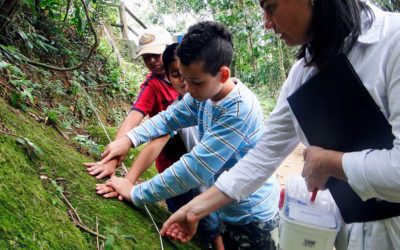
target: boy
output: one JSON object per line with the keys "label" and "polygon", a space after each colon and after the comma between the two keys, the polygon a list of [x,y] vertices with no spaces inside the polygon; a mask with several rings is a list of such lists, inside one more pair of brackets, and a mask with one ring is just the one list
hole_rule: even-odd
{"label": "boy", "polygon": [[[141,85],[141,90],[136,101],[133,105],[129,114],[120,127],[117,133],[115,141],[124,136],[129,130],[137,126],[147,114],[151,117],[164,110],[179,96],[173,87],[167,80],[162,61],[162,55],[167,45],[172,44],[172,39],[169,33],[165,30],[159,27],[153,27],[145,30],[139,39],[137,58],[141,55],[146,66],[150,71],[145,80]],[[163,149],[156,159],[156,169],[161,172],[179,159],[182,154],[186,153],[185,147],[179,137],[175,137],[168,141],[167,145]],[[100,179],[113,174],[126,155],[125,154],[104,164],[90,163],[85,164],[90,175],[97,176],[96,178]]]}
{"label": "boy", "polygon": [[[233,55],[232,35],[226,28],[215,22],[201,22],[191,27],[178,48],[179,68],[183,77],[188,84],[188,91],[191,95],[186,95],[179,103],[154,117],[140,126],[128,132],[126,136],[108,146],[103,154],[102,164],[126,152],[132,145],[136,146],[144,142],[184,127],[198,125],[200,142],[194,147],[190,153],[186,154],[163,173],[158,175],[151,180],[135,186],[128,183],[123,178],[112,177],[106,184],[113,188],[127,200],[132,200],[135,205],[141,205],[147,202],[152,202],[184,192],[191,188],[214,183],[221,173],[228,170],[252,148],[254,147],[262,132],[262,112],[256,96],[237,79],[230,78],[230,72],[229,68]],[[221,229],[223,241],[226,249],[275,249],[275,243],[271,236],[271,231],[277,227],[278,221],[278,184],[276,178],[271,178],[259,189],[249,196],[237,202],[232,202],[219,210],[219,216],[222,221]]]}
{"label": "boy", "polygon": [[[155,139],[148,143],[135,160],[127,175],[125,177],[130,183],[135,184],[139,178],[151,165],[171,137],[172,136],[179,136],[171,133],[162,137]],[[187,85],[182,78],[178,66],[178,62],[175,53],[178,44],[175,43],[168,46],[163,53],[162,58],[166,76],[173,86],[175,90],[179,93],[179,99],[180,99],[187,93],[186,87]],[[223,250],[222,239],[219,233],[219,220],[217,214],[213,213],[200,221],[199,226],[199,230],[200,238],[205,245],[210,248],[213,245],[215,249]],[[200,193],[200,190],[196,189],[192,189],[185,193],[166,199],[168,210],[173,213],[188,202],[193,199],[193,197]],[[184,144],[187,152],[190,152],[193,147],[199,142],[197,125],[179,130],[178,133]],[[113,189],[104,184],[98,184],[96,187],[97,193],[106,198],[111,198],[119,196]],[[172,105],[176,104],[178,101],[176,99]],[[117,197],[121,200],[122,197]]]}

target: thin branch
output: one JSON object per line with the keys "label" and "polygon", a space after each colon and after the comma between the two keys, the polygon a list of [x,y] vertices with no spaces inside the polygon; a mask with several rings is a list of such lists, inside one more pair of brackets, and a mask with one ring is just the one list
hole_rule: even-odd
{"label": "thin branch", "polygon": [[97,250],[100,250],[99,242],[99,238],[98,225],[98,218],[96,215],[96,235],[97,233],[96,238],[96,242]]}
{"label": "thin branch", "polygon": [[63,22],[63,27],[65,23],[66,22],[67,16],[68,16],[71,5],[72,0],[68,0],[66,11]]}
{"label": "thin branch", "polygon": [[79,223],[83,224],[81,219],[80,219],[79,215],[75,209],[69,201],[61,191],[60,193],[63,199],[68,206],[74,213],[74,214],[78,220]]}
{"label": "thin branch", "polygon": [[10,133],[5,131],[0,130],[0,133],[3,134],[18,138],[20,137],[15,134]]}
{"label": "thin branch", "polygon": [[80,228],[89,233],[104,240],[107,240],[106,236],[99,234],[89,228],[83,224],[76,222],[75,224]]}
{"label": "thin branch", "polygon": [[[72,211],[74,216],[72,216],[70,217],[74,220],[74,224],[75,224],[80,228],[89,233],[104,240],[108,239],[106,237],[106,236],[100,234],[92,230],[85,225],[83,223],[81,220],[79,215],[75,209],[69,201],[62,192],[59,192],[61,195],[64,201],[71,210]],[[76,220],[75,218],[76,216]]]}

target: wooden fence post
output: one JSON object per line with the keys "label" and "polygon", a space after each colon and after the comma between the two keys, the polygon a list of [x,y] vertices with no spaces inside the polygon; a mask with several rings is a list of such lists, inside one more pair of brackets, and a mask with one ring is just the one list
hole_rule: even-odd
{"label": "wooden fence post", "polygon": [[126,18],[126,7],[124,3],[122,1],[119,7],[120,20],[122,25],[121,26],[121,30],[124,43],[128,50],[129,56],[132,60],[135,59],[135,52],[133,47],[129,40],[128,33],[128,26]]}

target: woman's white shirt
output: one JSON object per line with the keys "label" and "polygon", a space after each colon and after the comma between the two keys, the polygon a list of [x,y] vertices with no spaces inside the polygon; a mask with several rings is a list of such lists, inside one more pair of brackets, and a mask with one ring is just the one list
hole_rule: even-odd
{"label": "woman's white shirt", "polygon": [[[392,126],[392,131],[395,137],[394,146],[392,150],[375,150],[371,149],[358,152],[348,152],[343,155],[342,164],[350,185],[363,200],[375,198],[396,202],[400,202],[400,84],[400,14],[384,12],[375,7],[371,6],[375,16],[375,21],[369,29],[364,28],[363,32],[353,48],[347,56],[372,97]],[[237,200],[253,192],[269,178],[284,159],[295,148],[299,142],[309,145],[287,102],[287,97],[293,93],[298,87],[318,71],[313,67],[305,67],[305,60],[299,60],[292,68],[282,88],[276,107],[267,119],[265,132],[256,147],[252,150],[228,172],[223,173],[215,183],[218,189],[230,197]],[[342,233],[341,239],[349,249],[400,249],[400,219],[397,217],[375,222],[349,224]],[[382,240],[388,240],[383,244]]]}

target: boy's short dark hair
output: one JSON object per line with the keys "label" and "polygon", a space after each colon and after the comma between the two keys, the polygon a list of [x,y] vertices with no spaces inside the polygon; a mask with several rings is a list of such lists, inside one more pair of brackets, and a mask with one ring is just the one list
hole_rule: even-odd
{"label": "boy's short dark hair", "polygon": [[183,65],[189,65],[194,62],[203,61],[203,71],[209,73],[214,76],[218,73],[219,69],[223,66],[231,67],[230,66],[233,56],[233,50],[232,35],[228,29],[219,23],[210,21],[204,21],[196,24],[190,27],[187,33],[183,38],[182,41],[177,50],[177,55]]}
{"label": "boy's short dark hair", "polygon": [[163,53],[162,58],[163,63],[165,71],[165,73],[169,78],[169,67],[172,62],[176,60],[176,50],[179,44],[177,43],[173,43],[167,47]]}

